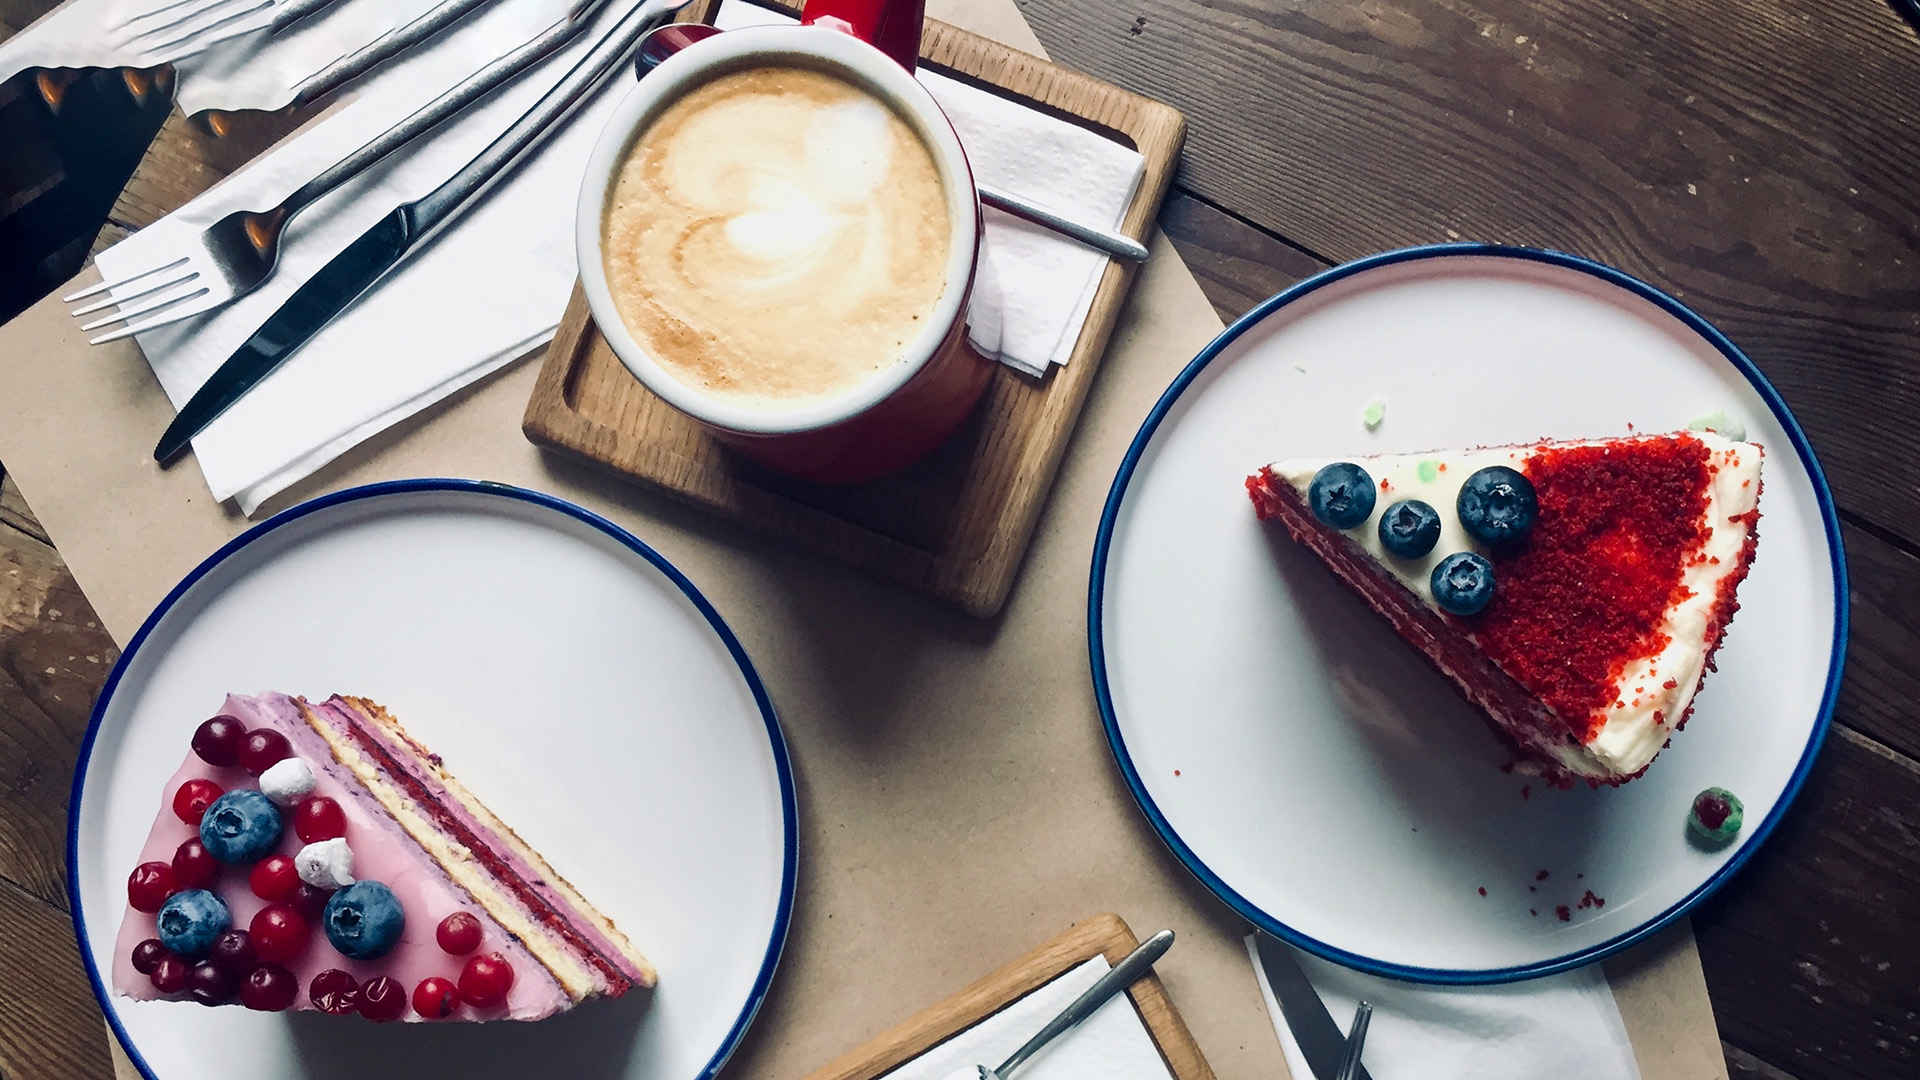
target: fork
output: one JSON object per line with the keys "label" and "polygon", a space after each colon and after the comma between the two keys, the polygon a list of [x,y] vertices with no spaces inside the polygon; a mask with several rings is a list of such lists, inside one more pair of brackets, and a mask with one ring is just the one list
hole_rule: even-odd
{"label": "fork", "polygon": [[330,5],[334,0],[172,0],[132,16],[115,29],[134,31],[120,46],[136,48],[156,64],[177,61],[226,40],[261,29],[260,25],[246,25],[249,19],[269,8],[276,11],[264,28],[275,34]]}
{"label": "fork", "polygon": [[68,304],[106,293],[105,297],[71,311],[76,319],[114,307],[114,313],[80,325],[83,332],[122,323],[117,328],[89,340],[96,345],[120,339],[218,308],[254,290],[273,273],[286,223],[313,202],[416,137],[433,128],[571,40],[608,0],[579,0],[568,13],[535,38],[465,80],[313,178],[269,210],[236,210],[210,225],[175,250],[185,252],[167,260],[164,254],[144,268],[64,297]]}

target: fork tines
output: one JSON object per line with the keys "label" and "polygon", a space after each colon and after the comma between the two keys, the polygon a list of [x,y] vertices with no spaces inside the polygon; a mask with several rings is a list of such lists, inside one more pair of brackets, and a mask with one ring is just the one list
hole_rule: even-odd
{"label": "fork tines", "polygon": [[95,345],[121,339],[173,321],[177,316],[167,314],[178,307],[207,295],[210,290],[204,285],[195,286],[202,276],[192,265],[189,257],[181,257],[168,264],[122,279],[103,282],[62,298],[68,303],[131,287],[147,279],[158,278],[157,282],[116,297],[111,295],[73,310],[70,315],[77,318],[110,308],[118,309],[112,314],[83,324],[78,328],[84,332],[120,323],[125,325],[89,340]]}

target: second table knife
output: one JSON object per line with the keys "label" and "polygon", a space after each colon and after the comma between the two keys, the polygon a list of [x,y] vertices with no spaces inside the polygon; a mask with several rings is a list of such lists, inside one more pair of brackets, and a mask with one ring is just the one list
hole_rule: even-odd
{"label": "second table knife", "polygon": [[291,295],[248,340],[239,347],[194,394],[164,432],[154,452],[155,460],[166,465],[187,449],[191,440],[422,244],[480,198],[514,164],[523,159],[628,54],[643,35],[685,5],[690,0],[646,0],[628,14],[537,103],[448,180],[421,198],[400,206],[372,226]]}

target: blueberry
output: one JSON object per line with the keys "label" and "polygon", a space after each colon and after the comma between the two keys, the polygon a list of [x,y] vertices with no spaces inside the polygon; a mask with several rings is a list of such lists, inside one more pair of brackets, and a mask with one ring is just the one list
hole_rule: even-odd
{"label": "blueberry", "polygon": [[336,891],[326,904],[322,921],[328,940],[338,952],[352,959],[373,959],[384,955],[399,941],[405,925],[404,910],[391,889],[377,881],[363,880]]}
{"label": "blueberry", "polygon": [[231,865],[245,865],[256,861],[271,853],[278,844],[282,833],[283,821],[280,809],[258,790],[241,789],[224,793],[207,808],[200,821],[200,836],[203,846],[218,861]]}
{"label": "blueberry", "polygon": [[1446,557],[1434,569],[1429,580],[1435,601],[1444,611],[1460,616],[1476,614],[1487,606],[1493,595],[1495,584],[1492,565],[1482,556],[1469,552],[1461,552]]}
{"label": "blueberry", "polygon": [[1323,467],[1316,473],[1309,487],[1309,504],[1316,518],[1333,528],[1344,530],[1360,525],[1372,514],[1377,496],[1371,477],[1361,466],[1346,462],[1338,462]]}
{"label": "blueberry", "polygon": [[1537,515],[1538,503],[1534,487],[1524,475],[1513,469],[1502,466],[1492,466],[1477,471],[1467,478],[1459,493],[1456,508],[1462,527],[1474,539],[1490,547],[1497,547],[1519,542],[1530,532]]}
{"label": "blueberry", "polygon": [[1381,545],[1392,555],[1408,559],[1419,558],[1428,554],[1436,544],[1441,531],[1440,517],[1434,508],[1424,501],[1408,499],[1391,504],[1382,515],[1378,525],[1378,534]]}
{"label": "blueberry", "polygon": [[202,888],[176,893],[165,902],[156,915],[159,941],[171,952],[187,959],[196,959],[208,954],[217,938],[231,927],[231,914],[225,903],[213,893]]}

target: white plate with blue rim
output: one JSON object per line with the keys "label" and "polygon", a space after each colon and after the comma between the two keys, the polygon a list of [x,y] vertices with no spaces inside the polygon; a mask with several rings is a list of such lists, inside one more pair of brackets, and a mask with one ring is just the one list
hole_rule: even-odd
{"label": "white plate with blue rim", "polygon": [[[252,528],[203,562],[152,613],[109,676],[82,747],[69,810],[69,890],[82,956],[109,1024],[142,1075],[159,1080],[544,1076],[557,1067],[576,1078],[702,1078],[714,1075],[741,1039],[767,991],[789,927],[797,865],[797,815],[792,774],[777,717],[751,662],[721,616],[682,573],[626,530],[568,502],[527,490],[464,480],[408,480],[356,488],[304,503]],[[363,695],[383,704],[626,933],[661,972],[656,991],[589,1003],[539,1023],[375,1024],[349,1017],[114,998],[106,989],[129,874],[196,726],[232,692]]]}
{"label": "white plate with blue rim", "polygon": [[[1727,338],[1673,298],[1622,273],[1569,254],[1459,243],[1386,253],[1326,271],[1268,300],[1224,331],[1171,384],[1136,435],[1110,491],[1095,545],[1089,599],[1090,651],[1097,699],[1116,760],[1137,801],[1169,847],[1204,884],[1255,925],[1327,959],[1377,975],[1433,983],[1493,983],[1531,978],[1579,966],[1646,939],[1728,880],[1774,829],[1809,771],[1837,698],[1846,631],[1845,574],[1833,500],[1803,433],[1773,388]],[[1618,788],[1562,790],[1508,770],[1509,754],[1450,684],[1283,531],[1255,520],[1243,480],[1267,462],[1679,430],[1718,411],[1766,448],[1758,550],[1732,622],[1688,724],[1642,777]],[[1730,846],[1708,851],[1688,841],[1685,822],[1695,794],[1724,786],[1745,802],[1745,829]],[[1372,428],[1362,416],[1377,401],[1385,416]]]}

